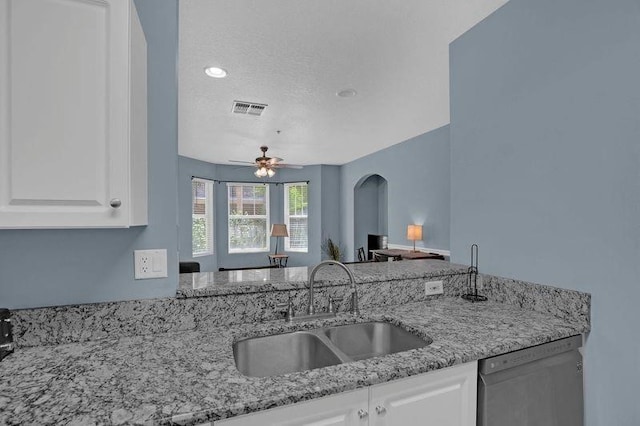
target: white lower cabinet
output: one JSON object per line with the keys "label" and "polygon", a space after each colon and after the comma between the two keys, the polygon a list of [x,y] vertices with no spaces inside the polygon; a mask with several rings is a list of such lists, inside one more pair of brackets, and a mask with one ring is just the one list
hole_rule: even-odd
{"label": "white lower cabinet", "polygon": [[425,425],[442,426],[472,426],[476,424],[477,363],[473,362],[461,365],[371,387],[369,400],[371,415],[369,425],[377,426]]}
{"label": "white lower cabinet", "polygon": [[294,426],[357,426],[367,425],[369,389],[366,388],[299,403],[232,418],[227,420],[215,421],[213,426],[265,426],[269,425]]}
{"label": "white lower cabinet", "polygon": [[410,426],[414,425],[437,426],[475,426],[476,419],[477,362],[465,364],[386,383],[296,404],[267,410],[215,422],[215,426],[264,426],[268,425],[297,426],[319,426],[342,425],[373,426]]}

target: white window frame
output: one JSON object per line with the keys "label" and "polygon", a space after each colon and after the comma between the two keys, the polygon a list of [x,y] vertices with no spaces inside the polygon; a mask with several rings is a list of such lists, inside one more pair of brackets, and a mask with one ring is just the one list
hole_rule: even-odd
{"label": "white window frame", "polygon": [[[293,218],[307,218],[307,248],[290,248],[290,238],[288,237],[285,238],[285,251],[295,252],[308,253],[309,237],[309,187],[307,182],[298,182],[294,183],[288,183],[284,184],[284,222],[286,225],[290,235],[292,230],[290,219]],[[307,215],[289,215],[289,188],[293,186],[305,186],[307,190]]]}
{"label": "white window frame", "polygon": [[[214,198],[213,181],[194,177],[191,182],[192,188],[191,208],[192,210],[192,245],[191,249],[193,258],[213,255],[215,246],[214,233],[215,222],[214,221]],[[201,252],[194,252],[193,235],[193,224],[195,218],[204,218],[207,225],[207,230],[208,250]],[[201,183],[205,184],[205,214],[197,214],[193,212],[195,192],[193,189],[193,183]]]}
{"label": "white window frame", "polygon": [[[227,246],[229,255],[230,254],[257,253],[270,252],[270,190],[269,185],[257,183],[246,183],[239,182],[235,183],[227,183],[227,230],[228,242]],[[231,248],[231,234],[230,229],[231,225],[230,223],[232,218],[240,217],[248,219],[259,219],[266,218],[266,248],[234,249]],[[230,186],[249,186],[254,187],[265,186],[265,203],[266,215],[231,215],[230,208]]]}

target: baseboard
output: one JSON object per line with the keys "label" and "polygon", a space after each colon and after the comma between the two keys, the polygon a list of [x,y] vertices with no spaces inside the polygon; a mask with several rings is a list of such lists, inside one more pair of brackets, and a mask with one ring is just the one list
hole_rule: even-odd
{"label": "baseboard", "polygon": [[[420,247],[416,247],[416,251],[424,252],[429,253],[435,253],[440,254],[446,257],[450,257],[450,251],[448,250],[430,248]],[[396,244],[391,244],[387,244],[389,249],[412,250],[413,250],[413,246],[402,245]]]}

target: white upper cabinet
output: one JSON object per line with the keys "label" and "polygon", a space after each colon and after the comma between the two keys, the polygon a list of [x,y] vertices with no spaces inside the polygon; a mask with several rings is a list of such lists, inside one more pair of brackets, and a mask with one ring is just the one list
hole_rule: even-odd
{"label": "white upper cabinet", "polygon": [[132,0],[0,0],[0,228],[66,228],[127,227],[147,224],[147,142],[146,41]]}

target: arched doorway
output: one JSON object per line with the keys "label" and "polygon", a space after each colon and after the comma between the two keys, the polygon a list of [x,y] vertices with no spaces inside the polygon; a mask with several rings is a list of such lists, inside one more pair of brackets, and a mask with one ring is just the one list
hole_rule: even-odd
{"label": "arched doorway", "polygon": [[367,239],[369,234],[383,235],[388,235],[388,183],[385,178],[377,174],[371,174],[363,177],[358,181],[354,187],[354,248],[364,247],[366,253],[368,254],[368,243]]}

